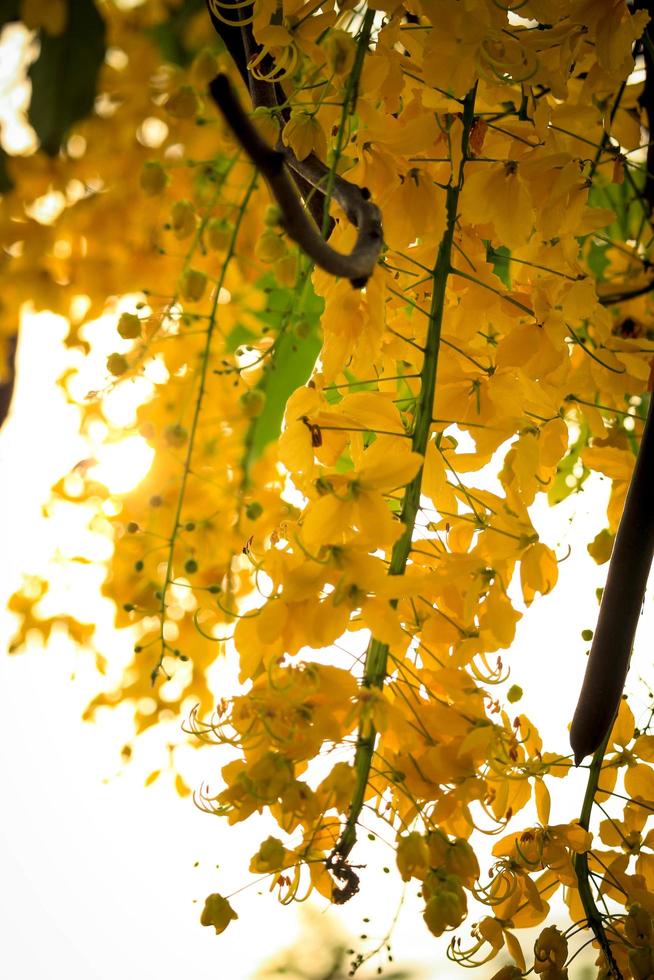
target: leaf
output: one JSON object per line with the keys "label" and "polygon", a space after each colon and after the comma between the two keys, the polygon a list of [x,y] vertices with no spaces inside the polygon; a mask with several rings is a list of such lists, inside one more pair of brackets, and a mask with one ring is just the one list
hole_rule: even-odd
{"label": "leaf", "polygon": [[541,825],[546,826],[549,824],[550,810],[550,794],[543,780],[538,777],[534,783],[534,793],[538,817]]}
{"label": "leaf", "polygon": [[320,341],[316,334],[300,340],[292,334],[286,334],[280,341],[274,353],[272,362],[267,370],[263,385],[266,395],[266,409],[257,419],[253,427],[251,447],[251,460],[253,461],[261,455],[268,444],[278,438],[287,401],[293,391],[304,384],[310,375],[320,350]]}
{"label": "leaf", "polygon": [[579,437],[570,447],[568,452],[563,458],[557,467],[556,475],[549,488],[547,493],[549,505],[553,505],[561,502],[573,492],[578,492],[587,478],[590,474],[590,470],[583,464],[583,470],[578,477],[573,471],[580,459],[581,452],[586,449],[590,435],[590,429],[585,421],[581,423]]}
{"label": "leaf", "polygon": [[[256,315],[269,329],[278,333],[272,357],[267,361],[264,373],[257,387],[266,394],[265,411],[253,421],[248,440],[248,453],[245,463],[246,469],[262,455],[267,445],[279,437],[285,410],[289,397],[307,381],[315,364],[320,348],[319,323],[324,303],[308,288],[301,306],[302,336],[286,328],[291,311],[297,310],[297,302],[294,289],[277,287],[273,276],[262,278],[259,285],[268,292],[267,309]],[[234,338],[238,335],[235,329]]]}
{"label": "leaf", "polygon": [[487,260],[493,264],[493,271],[510,291],[511,283],[510,260],[511,254],[509,249],[503,245],[493,249],[489,241],[485,241],[487,252]]}
{"label": "leaf", "polygon": [[92,0],[77,0],[69,6],[69,14],[65,32],[58,36],[49,35],[43,31],[39,32],[40,54],[28,71],[32,84],[32,94],[27,118],[36,132],[43,150],[51,157],[57,154],[68,131],[75,122],[91,113],[95,101],[97,77],[105,56],[105,23]]}

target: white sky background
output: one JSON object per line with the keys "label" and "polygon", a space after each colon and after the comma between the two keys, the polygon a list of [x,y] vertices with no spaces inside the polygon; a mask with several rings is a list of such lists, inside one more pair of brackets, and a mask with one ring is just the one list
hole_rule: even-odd
{"label": "white sky background", "polygon": [[[264,885],[247,889],[232,900],[241,917],[219,938],[197,922],[205,895],[215,890],[227,894],[251,881],[246,865],[269,828],[229,827],[225,821],[200,813],[188,799],[180,800],[165,774],[153,787],[143,788],[144,777],[152,767],[153,739],[122,772],[118,752],[129,736],[128,710],[106,711],[98,725],[82,724],[81,712],[102,683],[88,651],[77,651],[60,635],[47,648],[0,659],[0,976],[18,980],[117,980],[169,980],[199,974],[208,980],[248,980],[271,953],[290,944],[299,929],[296,909],[280,907]],[[604,524],[608,482],[598,480],[557,508],[539,507],[535,523],[543,538],[563,557],[570,543],[573,553],[560,565],[560,581],[552,596],[537,600],[519,625],[517,641],[505,660],[526,695],[520,706],[536,723],[549,749],[567,751],[567,734],[585,664],[580,630],[594,626],[597,609],[595,590],[606,574],[586,555],[585,544]],[[74,414],[54,384],[65,360],[58,321],[37,316],[26,323],[14,412],[0,438],[0,538],[2,545],[0,604],[17,583],[21,571],[39,564],[52,548],[53,521],[44,521],[40,509],[51,482],[81,459]],[[393,854],[381,840],[369,845],[364,835],[355,859],[368,864],[361,896],[335,914],[351,933],[382,937],[395,912],[397,893],[389,886],[398,876],[382,874],[382,864],[393,865]],[[392,943],[396,965],[420,964],[427,978],[465,976],[445,961],[444,944],[431,938],[422,921],[412,885]],[[585,776],[581,772],[563,793],[561,781],[549,780],[553,798],[552,823],[578,814]],[[650,596],[639,632],[632,676],[650,671],[653,622]],[[190,754],[185,772],[196,785],[219,771],[220,749]],[[98,606],[99,628],[109,657],[125,662],[127,638],[111,633],[109,608]],[[632,703],[637,718],[647,706],[646,691],[639,687]],[[0,634],[8,638],[10,618],[1,613]],[[90,596],[96,587],[92,572],[87,571]],[[531,819],[523,814],[516,826],[527,826]],[[497,962],[479,978],[497,970]]]}

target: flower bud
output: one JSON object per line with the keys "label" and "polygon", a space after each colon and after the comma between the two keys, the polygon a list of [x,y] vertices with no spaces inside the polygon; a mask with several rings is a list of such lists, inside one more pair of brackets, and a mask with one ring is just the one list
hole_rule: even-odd
{"label": "flower bud", "polygon": [[120,317],[117,326],[117,331],[123,339],[135,339],[141,335],[141,325],[140,318],[135,314],[125,312]]}
{"label": "flower bud", "polygon": [[459,878],[464,886],[471,888],[480,875],[480,869],[475,852],[469,842],[462,838],[458,838],[450,843],[446,856],[445,867],[447,872]]}
{"label": "flower bud", "polygon": [[143,191],[150,196],[156,196],[164,191],[168,183],[169,179],[168,175],[162,165],[155,161],[150,161],[145,163],[140,178],[140,185]]}
{"label": "flower bud", "polygon": [[456,928],[463,920],[467,912],[467,901],[465,893],[458,879],[454,876],[431,872],[426,878],[423,893],[427,900],[423,917],[432,935],[439,936],[448,929]]}
{"label": "flower bud", "polygon": [[265,392],[256,388],[252,388],[241,395],[239,401],[244,414],[248,418],[256,418],[261,414],[265,405]]}
{"label": "flower bud", "polygon": [[190,85],[183,85],[170,95],[165,105],[166,110],[173,118],[184,119],[192,118],[196,115],[199,108],[199,101],[195,90]]}
{"label": "flower bud", "polygon": [[171,210],[171,227],[176,237],[181,240],[190,236],[196,230],[196,216],[195,211],[191,203],[187,200],[181,200],[174,203]]}
{"label": "flower bud", "polygon": [[200,919],[202,926],[213,926],[217,934],[222,933],[227,927],[230,921],[238,918],[227,899],[215,892],[207,897],[203,911]]}
{"label": "flower bud", "polygon": [[129,368],[129,363],[124,355],[117,353],[112,353],[107,359],[107,369],[112,375],[117,377],[125,373]]}
{"label": "flower bud", "polygon": [[189,301],[199,301],[202,297],[205,291],[207,283],[207,277],[205,273],[199,270],[191,269],[187,269],[182,276],[180,286],[183,298]]}
{"label": "flower bud", "polygon": [[230,243],[233,233],[233,229],[229,222],[224,219],[213,219],[207,223],[207,241],[209,248],[215,251],[223,251],[227,249]]}
{"label": "flower bud", "polygon": [[396,861],[403,881],[407,882],[413,877],[423,880],[429,869],[429,853],[425,839],[419,832],[413,831],[399,838],[397,846]]}
{"label": "flower bud", "polygon": [[534,945],[534,969],[536,973],[546,973],[554,968],[560,970],[564,967],[568,953],[567,939],[556,926],[550,926],[542,930]]}
{"label": "flower bud", "polygon": [[267,263],[271,263],[279,259],[284,256],[287,250],[286,243],[276,232],[271,229],[266,229],[257,242],[255,249],[255,254],[260,261]]}

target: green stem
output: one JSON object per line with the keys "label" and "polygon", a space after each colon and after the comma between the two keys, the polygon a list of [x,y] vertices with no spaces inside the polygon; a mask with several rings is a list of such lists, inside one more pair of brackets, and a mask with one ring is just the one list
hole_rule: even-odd
{"label": "green stem", "polygon": [[360,78],[365,56],[367,52],[375,14],[375,10],[367,10],[364,16],[359,36],[357,40],[357,48],[353,66],[346,83],[345,88],[340,122],[333,154],[332,163],[327,178],[325,190],[325,200],[322,233],[325,238],[329,227],[329,208],[333,193],[336,174],[342,153],[349,117],[355,112]]}
{"label": "green stem", "polygon": [[[475,88],[466,97],[463,107],[462,157],[456,182],[448,185],[446,203],[447,223],[434,266],[432,298],[412,443],[412,449],[424,457],[431,429],[446,287],[451,268],[451,259],[459,198],[463,185],[463,171],[468,152],[468,140],[474,117]],[[328,865],[338,877],[342,877],[344,864],[356,841],[357,826],[368,786],[377,733],[372,722],[367,720],[359,729],[354,763],[356,782],[346,822],[340,838],[328,860]],[[389,569],[389,575],[403,575],[410,552],[415,521],[419,509],[422,480],[422,467],[406,488],[401,514],[404,532],[393,547]],[[388,645],[372,637],[367,651],[362,684],[365,689],[382,689],[387,676]],[[397,599],[390,603],[397,608]]]}
{"label": "green stem", "polygon": [[219,298],[230,262],[235,252],[236,241],[247,204],[256,185],[257,175],[256,171],[247,189],[234,222],[234,228],[224,262],[214,290],[212,305],[201,362],[198,393],[191,423],[181,482],[171,532],[166,565],[165,579],[162,587],[159,609],[161,650],[159,659],[151,673],[151,679],[153,686],[162,667],[165,655],[169,647],[164,635],[164,629],[166,621],[166,601],[168,591],[174,579],[174,557],[192,459],[200,414],[205,394],[211,347],[217,320]]}
{"label": "green stem", "polygon": [[[616,980],[624,980],[615,960],[604,926],[603,918],[595,902],[590,883],[587,851],[576,855],[574,859],[574,868],[577,879],[580,899],[586,915],[588,924],[604,955],[610,975]],[[579,821],[581,827],[588,831],[593,806],[598,787],[603,761],[610,735],[610,730],[593,756],[589,769],[589,775]]]}

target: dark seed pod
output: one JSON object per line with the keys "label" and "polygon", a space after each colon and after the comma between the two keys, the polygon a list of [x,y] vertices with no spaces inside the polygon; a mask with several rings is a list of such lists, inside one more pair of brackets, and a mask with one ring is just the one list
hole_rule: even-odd
{"label": "dark seed pod", "polygon": [[652,397],[637,459],[615,541],[583,684],[571,726],[570,739],[576,765],[599,747],[609,730],[617,711],[624,687],[633,643],[654,551],[654,397]]}

